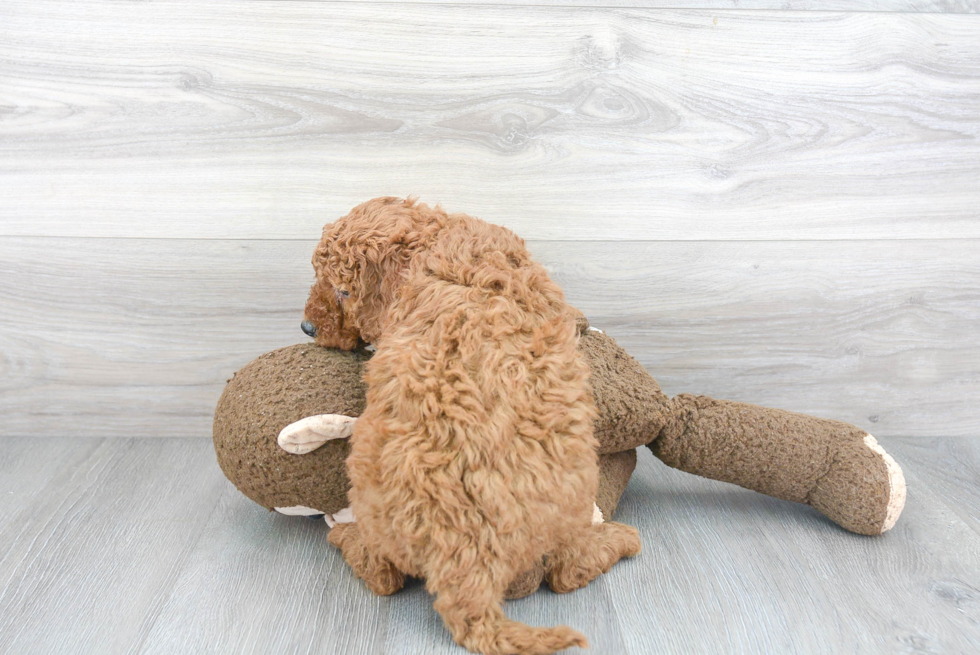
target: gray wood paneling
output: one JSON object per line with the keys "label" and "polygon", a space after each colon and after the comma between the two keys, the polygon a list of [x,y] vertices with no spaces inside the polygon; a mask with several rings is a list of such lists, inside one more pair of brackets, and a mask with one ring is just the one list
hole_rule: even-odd
{"label": "gray wood paneling", "polygon": [[[980,430],[974,400],[980,393],[980,262],[978,241],[897,241],[865,242],[720,242],[594,243],[530,242],[529,247],[565,289],[569,299],[639,359],[670,393],[702,393],[851,421],[878,436],[976,435]],[[20,238],[0,238],[0,423],[0,435],[207,436],[213,408],[229,374],[265,351],[306,340],[298,325],[313,271],[308,262],[316,241],[250,241]]]}
{"label": "gray wood paneling", "polygon": [[736,11],[718,12],[602,8],[281,2],[60,3],[13,0],[0,4],[0,109],[0,189],[3,235],[247,238],[307,238],[312,226],[375,194],[416,194],[506,225],[531,239],[837,239],[980,237],[976,184],[980,171],[980,18],[976,15]]}
{"label": "gray wood paneling", "polygon": [[[0,509],[17,520],[0,524],[0,649],[12,655],[47,653],[252,653],[266,655],[305,653],[428,655],[465,652],[452,643],[418,582],[392,597],[376,598],[356,579],[327,541],[324,523],[267,513],[237,492],[221,475],[207,439],[0,439]],[[929,652],[970,653],[980,649],[980,537],[949,504],[964,493],[976,495],[976,481],[954,476],[941,492],[936,486],[948,452],[977,461],[977,441],[938,439],[908,459],[901,453],[925,442],[881,440],[905,468],[910,487],[906,509],[894,531],[872,538],[847,533],[809,508],[667,469],[644,448],[616,519],[638,526],[645,550],[638,557],[622,562],[583,590],[561,596],[544,591],[505,606],[509,616],[537,625],[569,624],[585,632],[593,644],[588,652],[615,655],[714,653],[812,654]]]}
{"label": "gray wood paneling", "polygon": [[[814,11],[881,12],[966,13],[980,13],[980,1],[976,0],[529,0],[519,4],[526,6],[589,7],[620,7],[699,10],[759,10]],[[400,0],[410,3],[473,5],[500,5],[517,4],[509,0]],[[382,2],[390,4],[390,0],[353,0],[359,2]]]}
{"label": "gray wood paneling", "polygon": [[699,242],[629,244],[535,244],[536,255],[554,266],[554,275],[574,302],[651,371],[668,394],[699,393],[849,421],[875,434],[910,436],[945,434],[975,437],[979,428],[972,398],[980,397],[980,348],[976,338],[980,323],[980,241],[891,242],[757,242],[753,243]]}

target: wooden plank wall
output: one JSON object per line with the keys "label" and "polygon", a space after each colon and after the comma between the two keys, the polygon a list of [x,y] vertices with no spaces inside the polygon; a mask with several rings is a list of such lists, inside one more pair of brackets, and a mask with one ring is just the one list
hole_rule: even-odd
{"label": "wooden plank wall", "polygon": [[261,352],[305,339],[297,327],[312,272],[308,261],[321,226],[372,195],[413,195],[514,228],[563,285],[572,301],[644,363],[670,393],[697,392],[848,420],[881,436],[974,436],[980,434],[980,344],[980,15],[980,2],[876,1],[845,3],[716,1],[640,2],[494,4],[280,2],[45,2],[10,0],[0,4],[0,435],[208,436],[213,406],[229,374]]}

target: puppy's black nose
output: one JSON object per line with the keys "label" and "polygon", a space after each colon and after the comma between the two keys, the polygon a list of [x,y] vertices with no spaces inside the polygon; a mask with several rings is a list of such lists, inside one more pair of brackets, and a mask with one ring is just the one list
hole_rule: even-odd
{"label": "puppy's black nose", "polygon": [[301,328],[304,333],[311,337],[315,338],[317,334],[317,330],[315,325],[308,321],[304,320],[301,324]]}

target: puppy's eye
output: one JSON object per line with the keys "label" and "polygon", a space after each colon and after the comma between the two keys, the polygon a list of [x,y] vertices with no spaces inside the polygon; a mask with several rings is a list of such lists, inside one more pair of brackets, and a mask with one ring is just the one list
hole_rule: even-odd
{"label": "puppy's eye", "polygon": [[341,290],[341,295],[345,298],[349,298],[350,294],[351,293],[347,290]]}
{"label": "puppy's eye", "polygon": [[349,298],[350,292],[347,290],[335,289],[335,295],[338,303],[344,300]]}

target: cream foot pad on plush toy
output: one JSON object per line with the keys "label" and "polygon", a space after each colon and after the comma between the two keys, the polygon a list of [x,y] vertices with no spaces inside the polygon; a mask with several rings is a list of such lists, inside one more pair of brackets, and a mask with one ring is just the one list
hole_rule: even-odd
{"label": "cream foot pad on plush toy", "polygon": [[906,485],[903,473],[899,465],[878,443],[872,435],[868,434],[864,437],[864,443],[868,448],[881,457],[886,467],[889,489],[885,517],[881,527],[881,533],[889,530],[894,526],[903,510],[906,499]]}

